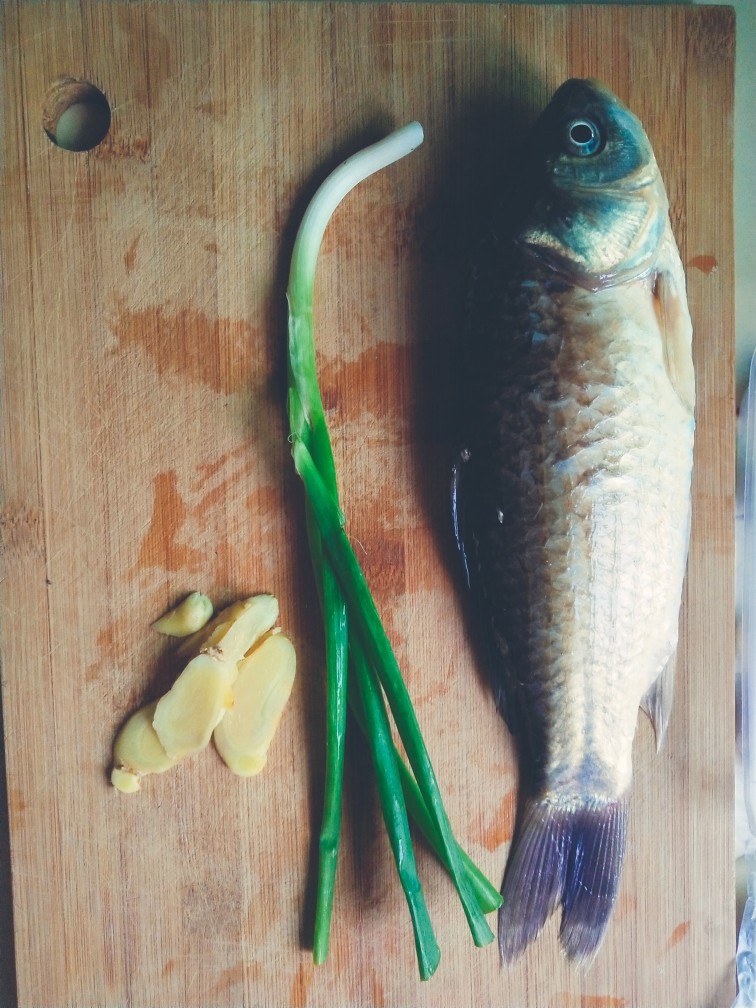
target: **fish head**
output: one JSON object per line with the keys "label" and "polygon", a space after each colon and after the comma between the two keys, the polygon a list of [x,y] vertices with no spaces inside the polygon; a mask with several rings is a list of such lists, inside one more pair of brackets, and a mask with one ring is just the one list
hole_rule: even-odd
{"label": "fish head", "polygon": [[593,290],[650,272],[667,223],[668,202],[651,145],[638,118],[607,88],[596,81],[573,79],[561,85],[533,127],[527,150],[528,173],[535,191],[525,222],[516,237],[520,245],[570,281]]}

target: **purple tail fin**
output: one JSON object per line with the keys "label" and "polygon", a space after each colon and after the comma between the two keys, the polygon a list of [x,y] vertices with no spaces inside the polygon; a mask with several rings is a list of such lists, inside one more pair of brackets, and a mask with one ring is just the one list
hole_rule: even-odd
{"label": "purple tail fin", "polygon": [[502,958],[506,963],[515,959],[538,934],[559,902],[562,906],[561,943],[568,957],[579,961],[588,960],[595,954],[603,938],[616,898],[625,847],[627,812],[626,799],[597,805],[568,807],[543,800],[527,804],[516,832],[502,887],[503,904],[499,912],[499,945]]}

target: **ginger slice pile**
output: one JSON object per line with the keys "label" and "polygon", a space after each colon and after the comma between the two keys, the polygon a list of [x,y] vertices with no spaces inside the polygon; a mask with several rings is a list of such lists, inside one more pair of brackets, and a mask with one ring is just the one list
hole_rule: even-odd
{"label": "ginger slice pile", "polygon": [[[223,760],[234,773],[248,777],[264,767],[268,749],[293,686],[297,663],[292,643],[274,626],[280,613],[277,598],[263,593],[230,605],[211,620],[212,604],[206,596],[194,593],[154,624],[152,628],[172,636],[185,636],[176,653],[189,660],[167,694],[136,711],[121,728],[114,743],[111,782],[117,790],[130,794],[140,789],[142,776],[167,771],[183,759],[206,748],[212,736]],[[233,715],[226,730],[219,731],[229,713]]]}

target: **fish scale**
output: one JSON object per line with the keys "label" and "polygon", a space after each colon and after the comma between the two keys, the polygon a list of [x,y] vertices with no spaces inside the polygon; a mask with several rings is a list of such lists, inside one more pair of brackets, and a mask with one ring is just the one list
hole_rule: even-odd
{"label": "fish scale", "polygon": [[[651,712],[660,741],[668,718],[690,518],[690,484],[693,443],[691,329],[684,294],[684,276],[668,220],[667,201],[651,148],[638,120],[605,88],[592,82],[571,81],[559,90],[532,132],[535,200],[510,241],[493,241],[477,274],[470,305],[467,443],[455,475],[455,523],[487,650],[489,668],[502,712],[517,738],[520,756],[521,807],[502,889],[498,942],[505,961],[521,953],[559,903],[562,907],[562,943],[570,958],[589,959],[599,947],[616,898],[624,850],[633,739],[641,703]],[[604,143],[589,155],[571,150],[570,127],[595,123]]]}

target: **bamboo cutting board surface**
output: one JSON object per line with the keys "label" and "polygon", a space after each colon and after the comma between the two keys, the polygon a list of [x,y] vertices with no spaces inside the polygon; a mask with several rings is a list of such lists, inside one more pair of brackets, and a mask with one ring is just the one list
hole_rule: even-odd
{"label": "bamboo cutting board surface", "polygon": [[[3,340],[2,674],[19,1003],[26,1008],[271,1006],[665,1008],[730,1004],[735,930],[732,870],[733,654],[733,278],[730,182],[733,18],[727,9],[126,2],[9,2],[4,5]],[[418,864],[443,954],[435,979],[419,982],[409,924],[359,738],[351,738],[343,844],[329,962],[315,969],[308,949],[323,762],[322,650],[303,532],[300,488],[292,472],[284,418],[285,281],[294,230],[317,183],[344,157],[396,126],[417,118],[427,130],[424,147],[353,192],[338,212],[322,248],[316,311],[320,371],[351,534],[404,671],[459,839],[494,882],[500,883],[513,824],[517,779],[513,750],[471,649],[450,539],[446,492],[453,437],[454,358],[470,244],[533,116],[568,76],[596,76],[616,91],[646,123],[668,186],[674,227],[688,272],[698,386],[694,519],[675,712],[667,744],[657,757],[646,719],[640,718],[628,853],[619,902],[605,944],[589,971],[576,972],[559,956],[556,918],[515,968],[502,970],[494,947],[474,949],[451,885],[422,845]],[[202,589],[219,603],[257,591],[275,592],[299,656],[298,682],[263,774],[247,782],[233,777],[211,749],[126,797],[107,783],[112,739],[127,714],[167,685],[166,645],[148,625],[181,595]],[[53,147],[42,131],[42,105],[51,81],[64,73],[88,79],[106,92],[114,114],[108,138],[88,154]]]}

